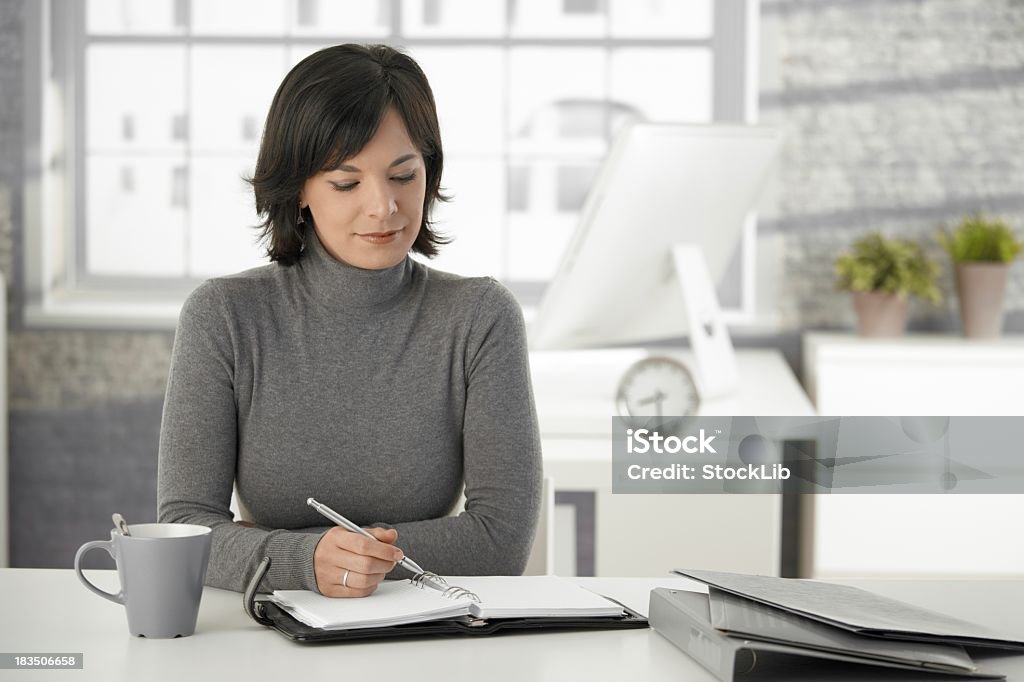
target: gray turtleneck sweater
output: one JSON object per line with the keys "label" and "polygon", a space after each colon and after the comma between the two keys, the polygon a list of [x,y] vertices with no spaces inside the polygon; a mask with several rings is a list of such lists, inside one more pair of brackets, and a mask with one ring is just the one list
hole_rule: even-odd
{"label": "gray turtleneck sweater", "polygon": [[[387,270],[362,270],[336,261],[310,231],[303,257],[291,268],[274,264],[206,282],[191,293],[180,314],[166,394],[159,449],[158,520],[198,524],[213,528],[207,585],[241,591],[264,555],[273,560],[264,588],[317,590],[312,553],[327,526],[304,501],[313,496],[357,523],[397,528],[399,547],[422,566],[441,575],[520,574],[525,566],[538,516],[541,466],[538,430],[530,383],[524,325],[520,308],[510,293],[491,278],[464,278],[434,270],[410,258]],[[233,484],[255,527],[234,524],[229,507]],[[448,516],[465,483],[465,512]]]}

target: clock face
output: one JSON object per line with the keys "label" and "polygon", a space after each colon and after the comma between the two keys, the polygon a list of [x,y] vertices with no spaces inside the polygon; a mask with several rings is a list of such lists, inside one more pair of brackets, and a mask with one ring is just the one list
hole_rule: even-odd
{"label": "clock face", "polygon": [[695,414],[699,403],[699,397],[694,379],[685,365],[668,357],[647,357],[631,365],[620,380],[617,396],[617,408],[621,416],[686,416]]}

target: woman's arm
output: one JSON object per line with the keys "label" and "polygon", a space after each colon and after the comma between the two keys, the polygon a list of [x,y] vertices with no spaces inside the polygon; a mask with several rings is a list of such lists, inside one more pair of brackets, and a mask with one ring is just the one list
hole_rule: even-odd
{"label": "woman's arm", "polygon": [[237,412],[234,391],[235,345],[232,340],[238,332],[229,317],[215,280],[199,286],[184,303],[176,333],[164,405],[159,448],[158,485],[158,521],[199,524],[212,528],[212,546],[206,584],[241,592],[264,555],[273,559],[264,587],[268,589],[317,589],[312,557],[321,535],[246,527],[234,523],[229,507],[233,487],[237,453]]}
{"label": "woman's arm", "polygon": [[[463,430],[463,456],[466,504],[464,512],[457,516],[393,525],[399,532],[397,546],[426,569],[444,575],[519,575],[526,566],[538,522],[542,471],[540,439],[530,379],[525,326],[519,304],[508,290],[492,280],[481,296],[478,311],[467,339],[466,368],[467,391]],[[397,577],[406,575],[399,567]]]}

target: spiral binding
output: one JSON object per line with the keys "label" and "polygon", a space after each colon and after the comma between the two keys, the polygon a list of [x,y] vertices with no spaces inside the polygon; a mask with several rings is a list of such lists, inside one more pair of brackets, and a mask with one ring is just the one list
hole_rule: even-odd
{"label": "spiral binding", "polygon": [[409,579],[412,584],[422,589],[428,587],[442,592],[442,596],[447,598],[454,599],[465,597],[478,603],[482,600],[475,593],[467,589],[457,586],[450,586],[445,579],[437,574],[427,571],[415,575],[415,576]]}

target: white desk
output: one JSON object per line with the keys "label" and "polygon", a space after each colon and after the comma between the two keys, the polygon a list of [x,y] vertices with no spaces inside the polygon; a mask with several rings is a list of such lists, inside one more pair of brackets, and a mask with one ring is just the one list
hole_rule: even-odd
{"label": "white desk", "polygon": [[[169,681],[194,680],[389,680],[465,682],[519,680],[563,682],[574,680],[621,682],[628,680],[714,680],[699,665],[652,630],[529,633],[477,638],[427,638],[313,646],[296,644],[250,620],[242,611],[241,594],[206,588],[195,636],[174,640],[150,640],[129,637],[122,608],[85,591],[71,570],[37,569],[0,569],[0,599],[6,616],[0,621],[0,651],[31,653],[84,653],[83,671],[54,670],[27,672],[0,671],[0,679],[25,680]],[[849,581],[845,582],[1002,629],[1009,635],[1024,639],[1024,581],[954,582]],[[699,589],[689,580],[668,578],[578,578],[582,585],[610,595],[646,614],[649,589],[660,585]],[[989,657],[987,664],[1017,680],[1024,675],[1024,656]],[[89,571],[90,578],[103,588],[116,590],[117,579],[114,571]],[[866,679],[886,679],[873,668]]]}
{"label": "white desk", "polygon": [[[699,565],[705,569],[779,575],[781,542],[781,498],[777,495],[612,495],[611,417],[616,414],[615,395],[619,378],[630,364],[649,354],[667,354],[689,363],[691,354],[664,349],[619,349],[607,350],[531,353],[531,366],[542,439],[544,470],[558,491],[594,492],[594,534],[595,574],[599,576],[653,576],[680,565]],[[734,396],[702,402],[699,415],[749,415],[812,416],[816,412],[780,352],[773,350],[737,350],[739,385]],[[556,565],[575,537],[560,525],[556,527]],[[714,519],[714,523],[692,525],[678,522],[693,518]]]}

